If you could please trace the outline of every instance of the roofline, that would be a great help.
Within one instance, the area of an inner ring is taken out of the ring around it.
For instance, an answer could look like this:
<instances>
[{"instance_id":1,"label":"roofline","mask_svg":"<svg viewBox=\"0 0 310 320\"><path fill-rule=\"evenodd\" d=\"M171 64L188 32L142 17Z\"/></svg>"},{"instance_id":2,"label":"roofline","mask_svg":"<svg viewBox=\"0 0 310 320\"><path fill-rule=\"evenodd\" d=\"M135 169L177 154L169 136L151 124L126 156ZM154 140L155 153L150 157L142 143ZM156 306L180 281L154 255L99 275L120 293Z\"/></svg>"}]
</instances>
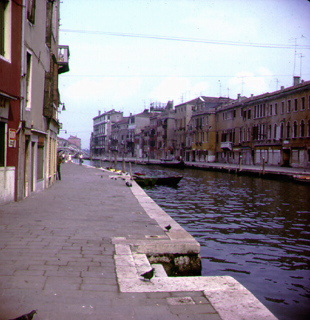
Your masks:
<instances>
[{"instance_id":1,"label":"roofline","mask_svg":"<svg viewBox=\"0 0 310 320\"><path fill-rule=\"evenodd\" d=\"M218 106L224 110L228 110L227 109L249 104L253 103L254 104L258 102L259 101L269 100L270 98L274 98L284 96L282 95L287 95L291 92L305 90L308 86L310 90L310 81L304 81L298 84L275 91L269 93L269 92L247 98L240 101L235 100L230 103L224 105Z\"/></svg>"}]
</instances>

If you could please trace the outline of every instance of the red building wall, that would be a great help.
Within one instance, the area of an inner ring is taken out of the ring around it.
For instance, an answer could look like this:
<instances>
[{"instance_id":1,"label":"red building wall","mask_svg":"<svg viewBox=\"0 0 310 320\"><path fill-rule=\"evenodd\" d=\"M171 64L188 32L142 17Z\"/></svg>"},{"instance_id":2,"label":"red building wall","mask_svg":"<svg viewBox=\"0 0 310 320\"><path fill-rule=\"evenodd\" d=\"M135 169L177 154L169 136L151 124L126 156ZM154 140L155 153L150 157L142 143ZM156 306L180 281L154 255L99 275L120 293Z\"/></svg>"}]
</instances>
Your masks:
<instances>
[{"instance_id":1,"label":"red building wall","mask_svg":"<svg viewBox=\"0 0 310 320\"><path fill-rule=\"evenodd\" d=\"M7 166L15 166L17 171L18 159L18 135L16 135L16 139L14 142L13 138L15 130L17 132L20 120L20 88L21 66L21 48L22 26L22 0L11 1L11 60L10 62L1 57L0 58L0 93L3 93L2 97L5 95L9 96L9 116L7 125L8 129L8 133L11 132L11 139L9 142L9 133L7 139Z\"/></svg>"}]
</instances>

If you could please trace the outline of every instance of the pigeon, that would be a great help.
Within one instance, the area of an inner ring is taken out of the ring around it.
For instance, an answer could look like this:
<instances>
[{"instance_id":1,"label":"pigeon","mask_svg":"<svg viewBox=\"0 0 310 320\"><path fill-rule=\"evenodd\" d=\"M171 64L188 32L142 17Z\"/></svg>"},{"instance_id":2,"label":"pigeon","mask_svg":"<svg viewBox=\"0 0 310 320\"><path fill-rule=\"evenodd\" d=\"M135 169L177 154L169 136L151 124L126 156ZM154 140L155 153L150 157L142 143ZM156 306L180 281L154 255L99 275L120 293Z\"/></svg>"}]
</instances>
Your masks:
<instances>
[{"instance_id":1,"label":"pigeon","mask_svg":"<svg viewBox=\"0 0 310 320\"><path fill-rule=\"evenodd\" d=\"M32 310L30 313L26 314L23 315L14 319L10 319L13 320L32 320L34 315L35 314L37 313L36 310Z\"/></svg>"},{"instance_id":2,"label":"pigeon","mask_svg":"<svg viewBox=\"0 0 310 320\"><path fill-rule=\"evenodd\" d=\"M170 224L166 226L165 225L165 229L169 232L170 228L171 230L171 225Z\"/></svg>"},{"instance_id":3,"label":"pigeon","mask_svg":"<svg viewBox=\"0 0 310 320\"><path fill-rule=\"evenodd\" d=\"M151 270L146 272L140 275L145 279L143 280L147 280L150 281L150 279L154 276L154 272L155 270L153 267Z\"/></svg>"},{"instance_id":4,"label":"pigeon","mask_svg":"<svg viewBox=\"0 0 310 320\"><path fill-rule=\"evenodd\" d=\"M131 183L127 181L126 184L127 185L125 186L132 187L132 184Z\"/></svg>"}]
</instances>

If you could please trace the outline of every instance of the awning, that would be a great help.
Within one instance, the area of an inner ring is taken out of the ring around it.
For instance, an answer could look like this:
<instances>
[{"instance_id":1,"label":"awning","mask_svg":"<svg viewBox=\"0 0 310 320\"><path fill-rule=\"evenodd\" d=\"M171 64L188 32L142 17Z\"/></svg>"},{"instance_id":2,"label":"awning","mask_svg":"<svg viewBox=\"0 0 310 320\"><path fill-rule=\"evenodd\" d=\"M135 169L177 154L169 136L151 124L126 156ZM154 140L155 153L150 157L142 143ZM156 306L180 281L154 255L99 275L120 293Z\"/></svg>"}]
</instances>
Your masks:
<instances>
[{"instance_id":1,"label":"awning","mask_svg":"<svg viewBox=\"0 0 310 320\"><path fill-rule=\"evenodd\" d=\"M17 97L12 96L0 91L0 97L6 98L7 99L16 100L19 98Z\"/></svg>"}]
</instances>

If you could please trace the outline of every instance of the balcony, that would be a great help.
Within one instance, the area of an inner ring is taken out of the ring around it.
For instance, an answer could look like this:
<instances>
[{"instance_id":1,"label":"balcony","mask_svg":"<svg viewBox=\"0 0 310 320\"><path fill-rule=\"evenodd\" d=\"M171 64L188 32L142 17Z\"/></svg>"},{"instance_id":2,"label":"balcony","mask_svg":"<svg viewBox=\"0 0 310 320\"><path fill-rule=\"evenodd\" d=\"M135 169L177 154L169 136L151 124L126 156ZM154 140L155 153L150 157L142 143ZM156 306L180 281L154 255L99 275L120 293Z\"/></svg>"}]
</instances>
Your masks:
<instances>
[{"instance_id":1,"label":"balcony","mask_svg":"<svg viewBox=\"0 0 310 320\"><path fill-rule=\"evenodd\" d=\"M69 50L69 46L65 45L59 45L58 48L58 57L57 62L59 66L58 73L59 74L61 74L69 71L69 58L70 54Z\"/></svg>"},{"instance_id":2,"label":"balcony","mask_svg":"<svg viewBox=\"0 0 310 320\"><path fill-rule=\"evenodd\" d=\"M222 149L226 149L231 151L232 149L233 143L231 142L221 142L221 147Z\"/></svg>"}]
</instances>

